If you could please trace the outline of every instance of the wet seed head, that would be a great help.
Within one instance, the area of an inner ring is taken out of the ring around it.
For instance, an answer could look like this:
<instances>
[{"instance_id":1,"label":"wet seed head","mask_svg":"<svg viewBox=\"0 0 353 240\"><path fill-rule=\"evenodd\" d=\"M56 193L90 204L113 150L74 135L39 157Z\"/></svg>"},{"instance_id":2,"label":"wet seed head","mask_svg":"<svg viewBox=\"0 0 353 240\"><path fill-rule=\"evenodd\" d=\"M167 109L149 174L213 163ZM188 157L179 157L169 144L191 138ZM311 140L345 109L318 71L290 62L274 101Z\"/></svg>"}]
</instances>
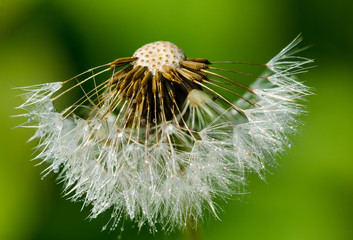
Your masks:
<instances>
[{"instance_id":1,"label":"wet seed head","mask_svg":"<svg viewBox=\"0 0 353 240\"><path fill-rule=\"evenodd\" d=\"M262 178L267 171L264 167L277 165L274 157L282 154L290 145L290 138L299 123L297 116L305 112L300 102L311 93L310 88L297 81L295 75L304 72L313 60L294 55L300 51L296 47L300 41L299 36L266 64L257 64L234 61L209 61L204 58L186 58L184 52L172 43L159 41L142 46L130 57L119 58L109 63L92 68L66 81L21 87L25 93L21 95L26 101L17 108L28 112L20 115L28 119L22 126L38 129L32 139L39 139L37 159L42 159L50 165L43 172L43 177L52 172L58 173L65 186L65 192L74 201L83 201L85 206L92 206L90 218L94 218L111 208L111 230L123 219L130 219L139 226L149 225L154 233L159 225L163 231L170 231L176 228L194 227L203 219L207 210L217 216L217 199L224 199L242 192L248 173L255 172ZM238 71L237 64L248 64L255 67L263 67L265 72L259 76ZM57 100L69 92L74 100L61 111L56 108ZM244 85L237 81L243 77L254 77L254 83L244 81ZM229 68L218 68L217 64L228 64ZM82 96L73 91L82 89Z\"/></svg>"}]
</instances>

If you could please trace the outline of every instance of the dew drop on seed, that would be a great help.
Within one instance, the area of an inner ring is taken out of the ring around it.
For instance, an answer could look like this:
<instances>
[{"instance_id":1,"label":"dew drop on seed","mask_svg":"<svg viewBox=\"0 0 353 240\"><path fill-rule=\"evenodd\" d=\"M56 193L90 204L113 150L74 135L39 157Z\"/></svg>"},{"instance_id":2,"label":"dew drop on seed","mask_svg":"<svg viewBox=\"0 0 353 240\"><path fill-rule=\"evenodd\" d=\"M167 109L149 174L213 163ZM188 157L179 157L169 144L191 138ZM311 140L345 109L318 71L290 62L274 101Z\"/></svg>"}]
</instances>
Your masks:
<instances>
[{"instance_id":1,"label":"dew drop on seed","mask_svg":"<svg viewBox=\"0 0 353 240\"><path fill-rule=\"evenodd\" d=\"M28 121L28 123L33 123L34 122L34 118L31 116L29 116Z\"/></svg>"}]
</instances>

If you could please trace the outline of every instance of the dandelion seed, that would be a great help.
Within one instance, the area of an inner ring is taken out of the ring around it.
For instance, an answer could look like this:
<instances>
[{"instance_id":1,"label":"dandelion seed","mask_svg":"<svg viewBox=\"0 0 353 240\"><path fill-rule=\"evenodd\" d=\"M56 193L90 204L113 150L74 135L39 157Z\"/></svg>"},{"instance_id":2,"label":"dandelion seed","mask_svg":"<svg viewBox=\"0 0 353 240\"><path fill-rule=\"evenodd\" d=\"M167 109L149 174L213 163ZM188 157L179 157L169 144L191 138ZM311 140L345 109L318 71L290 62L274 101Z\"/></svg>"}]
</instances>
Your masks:
<instances>
[{"instance_id":1,"label":"dandelion seed","mask_svg":"<svg viewBox=\"0 0 353 240\"><path fill-rule=\"evenodd\" d=\"M122 218L130 218L140 227L145 224L156 230L158 225L167 230L186 227L189 221L194 222L201 220L205 210L217 214L216 198L225 198L238 193L245 181L247 172L255 171L262 177L265 166L275 164L275 157L284 152L286 146L290 146L290 140L287 136L295 132L295 127L298 123L297 115L304 112L301 102L311 89L294 79L294 75L305 71L312 60L292 55L301 39L297 38L267 64L258 64L235 62L214 62L201 58L188 58L180 48L169 42L157 41L139 48L132 57L120 58L110 63L94 68L66 81L19 88L25 91L25 102L17 108L27 111L28 120L24 126L38 129L32 139L39 139L36 158L50 164L42 175L59 172L59 179L64 182L65 192L75 201L84 200L83 206L91 206L91 219L108 210L112 210L111 225L114 229ZM245 64L266 68L263 75L259 76L220 68L218 64ZM65 95L69 95L75 89L81 89L82 95L63 110L57 110L56 103ZM242 85L233 78L221 74L226 71L237 76L254 76L257 80L250 86ZM238 98L236 102L227 98L216 89L228 92ZM112 72L108 78L99 80L107 72ZM85 90L90 82L93 89Z\"/></svg>"}]
</instances>

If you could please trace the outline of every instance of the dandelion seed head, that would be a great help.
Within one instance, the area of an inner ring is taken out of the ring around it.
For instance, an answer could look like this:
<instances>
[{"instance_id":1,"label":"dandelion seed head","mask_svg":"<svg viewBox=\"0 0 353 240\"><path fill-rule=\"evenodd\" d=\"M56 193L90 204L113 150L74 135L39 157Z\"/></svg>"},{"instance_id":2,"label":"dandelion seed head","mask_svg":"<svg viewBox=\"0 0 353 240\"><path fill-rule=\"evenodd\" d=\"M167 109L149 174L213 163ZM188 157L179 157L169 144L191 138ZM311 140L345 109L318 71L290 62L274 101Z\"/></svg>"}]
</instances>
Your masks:
<instances>
[{"instance_id":1,"label":"dandelion seed head","mask_svg":"<svg viewBox=\"0 0 353 240\"><path fill-rule=\"evenodd\" d=\"M186 57L182 49L170 42L164 41L157 41L145 45L140 48L136 50L132 57L138 58L134 64L136 66L146 66L153 74L157 69L162 72L164 71L163 66L167 66L175 68L179 66L179 62L186 59Z\"/></svg>"},{"instance_id":2,"label":"dandelion seed head","mask_svg":"<svg viewBox=\"0 0 353 240\"><path fill-rule=\"evenodd\" d=\"M35 128L36 132L30 140L38 139L36 159L40 159L49 165L43 173L43 177L51 173L58 173L59 179L65 186L64 192L74 201L83 201L83 205L91 208L90 218L95 218L104 212L111 210L111 229L116 228L123 219L131 219L139 226L148 225L152 231L157 231L157 224L167 231L183 228L191 222L201 221L207 210L217 217L218 207L217 201L242 192L248 172L256 172L263 179L266 167L276 165L276 157L284 153L291 141L288 136L294 133L299 122L297 116L305 112L300 102L311 92L309 88L297 80L296 75L305 71L310 60L294 55L293 48L299 43L297 39L266 64L251 65L264 67L264 75L255 77L254 82L244 86L236 81L237 77L250 74L214 67L218 64L202 58L187 58L182 50L172 43L159 41L145 45L136 51L132 57L118 58L112 62L89 70L63 82L22 87L24 103L18 108L28 112L17 116L28 118L23 126ZM56 109L56 101L66 94L78 99L61 111ZM219 89L227 91L239 100L228 99ZM82 89L82 96L73 96L71 89ZM93 82L94 89L86 89L82 86L87 82ZM102 73L112 71L112 75L107 79L101 78ZM226 77L221 74L225 71L232 72L236 76ZM222 62L236 64L240 62Z\"/></svg>"}]
</instances>

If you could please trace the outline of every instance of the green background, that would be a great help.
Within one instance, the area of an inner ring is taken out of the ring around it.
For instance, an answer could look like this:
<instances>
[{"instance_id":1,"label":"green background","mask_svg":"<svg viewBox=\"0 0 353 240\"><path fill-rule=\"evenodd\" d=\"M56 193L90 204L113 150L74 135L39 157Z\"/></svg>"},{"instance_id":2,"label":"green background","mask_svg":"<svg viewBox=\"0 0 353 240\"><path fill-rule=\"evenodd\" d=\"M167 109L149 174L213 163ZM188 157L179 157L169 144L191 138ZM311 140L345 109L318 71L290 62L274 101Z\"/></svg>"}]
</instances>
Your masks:
<instances>
[{"instance_id":1,"label":"green background","mask_svg":"<svg viewBox=\"0 0 353 240\"><path fill-rule=\"evenodd\" d=\"M353 239L353 106L353 57L353 1L289 0L246 1L232 0L177 0L124 1L112 0L88 1L0 0L0 127L0 239L9 240L85 239L184 239L184 234L177 232L167 236L159 232L151 236L145 228L138 232L129 222L125 222L124 231L101 232L101 227L106 221L107 216L91 221L87 220L88 209L81 210L81 203L73 203L61 197L62 185L55 185L55 176L50 176L42 181L39 175L45 166L33 167L37 162L31 162L33 143L25 143L34 131L26 129L11 129L25 120L8 117L21 112L13 110L21 101L13 87L65 80L91 67L109 62L119 57L131 56L137 48L152 41L163 40L171 41L179 46L191 57L204 57L213 60L237 60L264 63L291 41L297 34L302 33L304 37L304 45L314 45L304 54L315 59L316 67L301 77L310 86L314 87L316 95L310 96L307 104L310 114L302 118L305 122L287 155L279 159L279 166L268 174L265 183L256 176L251 176L247 189L250 193L238 199L234 198L222 205L223 211L219 214L221 221L209 215L202 226L202 239L337 240Z\"/></svg>"}]
</instances>

